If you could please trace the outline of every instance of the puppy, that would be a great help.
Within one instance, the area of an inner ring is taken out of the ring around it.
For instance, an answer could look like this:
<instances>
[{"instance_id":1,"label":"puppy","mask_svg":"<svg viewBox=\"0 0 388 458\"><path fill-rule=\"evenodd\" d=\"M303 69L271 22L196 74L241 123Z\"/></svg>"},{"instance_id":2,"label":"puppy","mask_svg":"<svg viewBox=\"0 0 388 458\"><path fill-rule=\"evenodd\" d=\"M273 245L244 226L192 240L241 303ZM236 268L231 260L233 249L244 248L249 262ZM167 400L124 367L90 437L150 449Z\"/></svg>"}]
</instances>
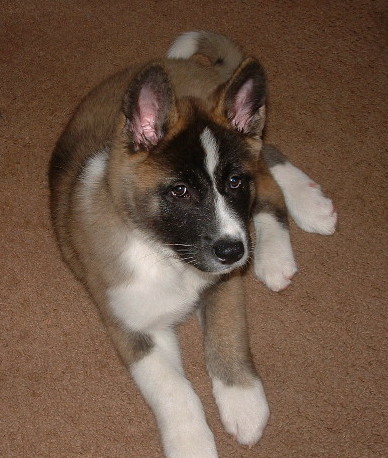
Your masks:
<instances>
[{"instance_id":1,"label":"puppy","mask_svg":"<svg viewBox=\"0 0 388 458\"><path fill-rule=\"evenodd\" d=\"M244 56L237 45L226 37L208 32L191 32L178 38L164 59L130 67L104 81L82 101L60 138L53 154L49 172L52 220L63 257L75 274L85 285L96 303L118 353L156 416L166 456L177 458L217 457L215 442L198 397L184 374L174 327L197 309L203 325L206 361L224 428L242 444L252 445L260 439L269 417L269 410L261 381L253 364L248 342L242 276L251 251L250 224L254 221L258 233L256 274L273 289L282 289L296 270L287 229L286 208L282 193L272 176L278 180L291 208L299 208L308 185L299 193L293 188L303 180L291 176L294 168L276 148L266 147L260 158L265 114L266 80L263 68L256 59ZM278 245L280 260L273 261L272 249ZM289 264L285 269L282 263L285 258Z\"/></svg>"}]
</instances>

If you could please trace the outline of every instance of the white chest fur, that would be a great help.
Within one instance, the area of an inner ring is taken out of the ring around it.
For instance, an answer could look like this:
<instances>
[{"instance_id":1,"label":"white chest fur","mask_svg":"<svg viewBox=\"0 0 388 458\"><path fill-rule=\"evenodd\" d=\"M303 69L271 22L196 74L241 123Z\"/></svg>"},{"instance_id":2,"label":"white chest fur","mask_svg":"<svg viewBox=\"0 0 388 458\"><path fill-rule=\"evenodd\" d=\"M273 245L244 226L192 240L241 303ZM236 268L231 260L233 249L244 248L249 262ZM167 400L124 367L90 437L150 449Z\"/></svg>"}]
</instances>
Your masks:
<instances>
[{"instance_id":1,"label":"white chest fur","mask_svg":"<svg viewBox=\"0 0 388 458\"><path fill-rule=\"evenodd\" d=\"M138 331L149 331L168 327L180 321L191 311L198 301L201 293L205 287L211 283L212 277L197 270L173 257L170 249L146 240L141 234L136 232L131 235L131 240L121 256L121 261L128 272L128 282L107 290L111 309L115 316L129 328Z\"/></svg>"}]
</instances>

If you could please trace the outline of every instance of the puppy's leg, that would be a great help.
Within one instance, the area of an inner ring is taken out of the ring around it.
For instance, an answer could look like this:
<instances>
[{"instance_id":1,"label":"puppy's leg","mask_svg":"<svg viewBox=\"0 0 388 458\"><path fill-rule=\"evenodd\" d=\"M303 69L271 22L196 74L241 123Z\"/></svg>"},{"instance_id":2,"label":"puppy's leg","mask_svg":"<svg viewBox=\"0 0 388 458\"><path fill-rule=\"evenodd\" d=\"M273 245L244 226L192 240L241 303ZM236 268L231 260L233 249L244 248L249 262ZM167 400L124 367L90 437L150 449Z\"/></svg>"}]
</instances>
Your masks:
<instances>
[{"instance_id":1,"label":"puppy's leg","mask_svg":"<svg viewBox=\"0 0 388 458\"><path fill-rule=\"evenodd\" d=\"M253 218L256 235L256 239L254 255L254 266L256 276L266 284L268 288L274 291L279 291L285 288L291 283L291 279L297 271L297 268L293 253L288 226L287 211L283 196L282 191L269 172L267 165L264 159L260 158L258 163L257 186L257 199Z\"/></svg>"},{"instance_id":2,"label":"puppy's leg","mask_svg":"<svg viewBox=\"0 0 388 458\"><path fill-rule=\"evenodd\" d=\"M281 152L271 145L265 145L262 151L262 156L266 163L272 175L282 189L289 212L299 227L308 232L318 233L324 235L332 235L335 231L337 220L337 214L334 208L332 201L323 194L320 186L307 175L288 161L289 160Z\"/></svg>"},{"instance_id":3,"label":"puppy's leg","mask_svg":"<svg viewBox=\"0 0 388 458\"><path fill-rule=\"evenodd\" d=\"M202 321L204 329L206 358L209 373L212 379L214 396L220 412L221 419L227 432L233 435L242 444L251 445L257 442L261 437L269 416L269 410L262 384L255 370L249 348L242 283L239 273L233 275L215 287L207 294L202 312Z\"/></svg>"},{"instance_id":4,"label":"puppy's leg","mask_svg":"<svg viewBox=\"0 0 388 458\"><path fill-rule=\"evenodd\" d=\"M166 457L171 458L217 458L217 453L213 435L206 421L201 403L190 383L185 377L181 362L180 354L177 339L173 330L169 329L154 331L147 335L128 333L115 324L111 322L108 328L112 338L121 357L131 373L141 392L155 414L160 431Z\"/></svg>"}]
</instances>

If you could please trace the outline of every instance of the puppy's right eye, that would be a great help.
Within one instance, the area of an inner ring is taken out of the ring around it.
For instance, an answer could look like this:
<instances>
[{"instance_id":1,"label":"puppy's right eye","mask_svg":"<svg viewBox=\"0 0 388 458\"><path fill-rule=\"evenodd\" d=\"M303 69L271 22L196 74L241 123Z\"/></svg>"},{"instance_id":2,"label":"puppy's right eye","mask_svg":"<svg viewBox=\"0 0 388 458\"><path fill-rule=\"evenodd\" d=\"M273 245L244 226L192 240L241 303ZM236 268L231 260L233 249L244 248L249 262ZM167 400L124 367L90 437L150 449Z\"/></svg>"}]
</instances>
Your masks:
<instances>
[{"instance_id":1,"label":"puppy's right eye","mask_svg":"<svg viewBox=\"0 0 388 458\"><path fill-rule=\"evenodd\" d=\"M180 184L176 186L171 190L171 195L176 198L189 198L190 196L190 194L187 187L183 184Z\"/></svg>"}]
</instances>

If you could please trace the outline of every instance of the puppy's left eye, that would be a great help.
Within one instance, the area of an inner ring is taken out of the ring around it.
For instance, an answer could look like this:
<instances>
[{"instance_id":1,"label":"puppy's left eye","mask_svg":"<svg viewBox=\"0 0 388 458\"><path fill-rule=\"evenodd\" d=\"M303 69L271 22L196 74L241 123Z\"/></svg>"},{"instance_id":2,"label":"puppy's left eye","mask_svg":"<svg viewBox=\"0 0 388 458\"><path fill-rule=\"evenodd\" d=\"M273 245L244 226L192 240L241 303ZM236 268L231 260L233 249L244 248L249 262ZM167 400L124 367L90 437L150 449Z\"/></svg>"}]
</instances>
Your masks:
<instances>
[{"instance_id":1,"label":"puppy's left eye","mask_svg":"<svg viewBox=\"0 0 388 458\"><path fill-rule=\"evenodd\" d=\"M239 176L231 176L229 179L229 186L231 189L235 189L239 188L242 184L242 178Z\"/></svg>"}]
</instances>

